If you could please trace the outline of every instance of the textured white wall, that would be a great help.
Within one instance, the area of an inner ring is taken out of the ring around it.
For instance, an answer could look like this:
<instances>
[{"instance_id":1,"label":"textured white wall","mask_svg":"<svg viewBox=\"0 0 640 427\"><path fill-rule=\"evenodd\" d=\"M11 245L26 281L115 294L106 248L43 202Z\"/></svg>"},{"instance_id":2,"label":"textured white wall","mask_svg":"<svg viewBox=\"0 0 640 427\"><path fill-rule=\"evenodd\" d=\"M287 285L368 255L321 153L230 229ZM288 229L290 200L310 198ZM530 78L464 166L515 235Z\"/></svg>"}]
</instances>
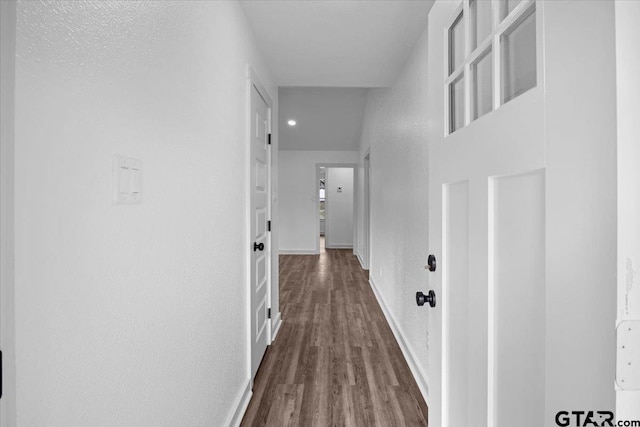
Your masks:
<instances>
[{"instance_id":1,"label":"textured white wall","mask_svg":"<svg viewBox=\"0 0 640 427\"><path fill-rule=\"evenodd\" d=\"M326 190L326 227L325 244L327 248L336 247L352 247L353 243L354 183L354 168L326 168L327 185ZM342 192L337 191L338 186L342 188Z\"/></svg>"},{"instance_id":2,"label":"textured white wall","mask_svg":"<svg viewBox=\"0 0 640 427\"><path fill-rule=\"evenodd\" d=\"M237 2L57 2L23 1L18 4L16 95L16 308L18 420L19 426L130 426L225 425L248 381L246 253L248 238L245 231L245 183L247 95L246 66L250 62L276 101L278 95L259 57L243 11ZM112 158L115 153L142 159L144 196L141 205L117 206L112 205Z\"/></svg>"},{"instance_id":3,"label":"textured white wall","mask_svg":"<svg viewBox=\"0 0 640 427\"><path fill-rule=\"evenodd\" d=\"M597 408L601 410L614 410L616 289L616 65L614 1L575 1L543 2L545 41L545 134L547 171L546 262L546 352L545 401L546 419L549 424L557 412L569 408ZM598 259L598 267L584 269L584 261Z\"/></svg>"},{"instance_id":4,"label":"textured white wall","mask_svg":"<svg viewBox=\"0 0 640 427\"><path fill-rule=\"evenodd\" d=\"M316 210L317 202L316 164L322 163L327 164L343 163L350 164L357 163L358 153L354 151L283 151L278 152L280 226L279 233L279 249L283 252L305 252L312 253L316 251L316 233L318 229Z\"/></svg>"},{"instance_id":5,"label":"textured white wall","mask_svg":"<svg viewBox=\"0 0 640 427\"><path fill-rule=\"evenodd\" d=\"M424 382L426 377L428 346L428 309L419 307L415 304L415 292L419 290L427 291L427 272L424 268L428 253L428 211L427 134L427 36L426 31L418 41L408 62L391 89L372 89L368 97L363 127L359 162L361 167L359 171L357 205L358 253L362 258L363 226L363 163L365 154L370 148L371 174L370 178L371 192L371 249L370 276L381 294L409 348L416 357L416 361L422 377L419 381Z\"/></svg>"},{"instance_id":6,"label":"textured white wall","mask_svg":"<svg viewBox=\"0 0 640 427\"><path fill-rule=\"evenodd\" d=\"M637 276L640 264L640 187L640 146L637 142L640 134L640 123L637 119L640 108L640 52L637 47L637 42L640 38L640 28L637 24L640 19L640 2L631 2L623 0L617 0L615 4L616 34L618 142L618 308L617 320L640 320L640 282ZM619 419L640 419L640 391L617 392L617 401L616 414Z\"/></svg>"}]
</instances>

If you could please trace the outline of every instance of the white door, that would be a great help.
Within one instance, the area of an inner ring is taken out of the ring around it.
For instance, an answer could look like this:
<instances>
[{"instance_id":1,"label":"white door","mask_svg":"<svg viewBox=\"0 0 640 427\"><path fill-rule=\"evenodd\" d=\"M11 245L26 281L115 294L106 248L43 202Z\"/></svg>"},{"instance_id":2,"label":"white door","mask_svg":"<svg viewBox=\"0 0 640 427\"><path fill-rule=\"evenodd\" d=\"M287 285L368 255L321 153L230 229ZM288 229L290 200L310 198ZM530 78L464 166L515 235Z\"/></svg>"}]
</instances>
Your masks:
<instances>
[{"instance_id":1,"label":"white door","mask_svg":"<svg viewBox=\"0 0 640 427\"><path fill-rule=\"evenodd\" d=\"M456 43L451 61L447 58L443 28L434 28L435 39L429 44L431 83L430 92L441 96L430 100L430 116L444 120L434 120L429 139L429 253L436 256L436 271L428 273L430 286L436 293L436 308L429 308L430 346L436 354L430 361L430 372L441 372L442 378L431 378L430 424L448 427L499 426L539 427L544 425L544 305L542 301L545 279L545 173L542 110L542 90L538 86L520 95L521 99L500 107L503 96L499 73L494 72L501 41L497 28L479 49L483 52L474 56L464 29L472 28L467 21L469 2L444 4L438 11L447 17L447 28L455 27L450 43ZM518 39L520 50L533 43L533 64L525 62L523 66L532 65L535 77L535 13L518 35L526 38L532 29L533 40ZM484 96L478 103L489 111L479 121L474 121L473 96ZM482 7L491 7L492 2L480 2ZM490 29L492 12L487 13Z\"/></svg>"},{"instance_id":2,"label":"white door","mask_svg":"<svg viewBox=\"0 0 640 427\"><path fill-rule=\"evenodd\" d=\"M253 84L251 89L250 144L250 240L248 249L251 253L250 259L251 331L251 374L254 378L269 342L269 272L270 268L269 255L270 251L268 231L269 197L269 177L270 173L269 162L270 149L268 143L270 129L268 105Z\"/></svg>"}]
</instances>

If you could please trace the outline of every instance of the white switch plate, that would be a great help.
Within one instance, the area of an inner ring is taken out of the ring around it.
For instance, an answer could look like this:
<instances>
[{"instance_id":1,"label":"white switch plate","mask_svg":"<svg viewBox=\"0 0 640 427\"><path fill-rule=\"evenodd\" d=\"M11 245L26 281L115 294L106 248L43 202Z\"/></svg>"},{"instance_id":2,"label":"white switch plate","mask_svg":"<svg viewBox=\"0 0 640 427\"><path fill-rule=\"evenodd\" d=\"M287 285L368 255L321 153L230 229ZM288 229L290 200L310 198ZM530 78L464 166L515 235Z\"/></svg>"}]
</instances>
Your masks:
<instances>
[{"instance_id":1,"label":"white switch plate","mask_svg":"<svg viewBox=\"0 0 640 427\"><path fill-rule=\"evenodd\" d=\"M113 169L114 199L114 204L133 204L142 202L142 161L138 159L129 158L121 156L114 156Z\"/></svg>"}]
</instances>

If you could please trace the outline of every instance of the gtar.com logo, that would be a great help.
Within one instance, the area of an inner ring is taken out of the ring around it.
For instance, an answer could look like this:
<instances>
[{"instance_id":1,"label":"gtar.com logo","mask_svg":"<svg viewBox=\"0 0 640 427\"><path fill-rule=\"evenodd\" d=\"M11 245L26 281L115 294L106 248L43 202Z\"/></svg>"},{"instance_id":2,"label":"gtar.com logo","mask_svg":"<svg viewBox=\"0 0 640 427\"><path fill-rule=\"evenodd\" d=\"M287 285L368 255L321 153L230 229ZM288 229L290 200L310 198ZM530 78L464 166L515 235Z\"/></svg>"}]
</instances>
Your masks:
<instances>
[{"instance_id":1,"label":"gtar.com logo","mask_svg":"<svg viewBox=\"0 0 640 427\"><path fill-rule=\"evenodd\" d=\"M600 427L604 427L608 426L613 427L640 427L640 420L632 421L628 420L624 421L624 420L615 421L614 413L610 411L560 411L556 414L555 421L557 426L562 427L585 427L589 426Z\"/></svg>"}]
</instances>

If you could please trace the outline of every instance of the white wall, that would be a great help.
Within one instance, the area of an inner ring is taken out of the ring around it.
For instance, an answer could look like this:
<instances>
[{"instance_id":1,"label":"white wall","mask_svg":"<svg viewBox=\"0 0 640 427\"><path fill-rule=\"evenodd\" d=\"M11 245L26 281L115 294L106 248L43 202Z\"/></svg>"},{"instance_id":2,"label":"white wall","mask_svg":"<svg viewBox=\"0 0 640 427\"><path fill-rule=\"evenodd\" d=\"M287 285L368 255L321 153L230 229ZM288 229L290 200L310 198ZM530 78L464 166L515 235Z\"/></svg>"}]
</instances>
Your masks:
<instances>
[{"instance_id":1,"label":"white wall","mask_svg":"<svg viewBox=\"0 0 640 427\"><path fill-rule=\"evenodd\" d=\"M246 256L249 242L245 227L245 177L248 87L246 77L247 63L251 64L276 101L278 94L257 52L242 9L237 2L55 2L27 1L18 3L17 30L15 196L16 226L16 311L17 409L19 426L126 426L226 425L249 380ZM115 153L143 159L143 204L120 207L112 204L112 160Z\"/></svg>"},{"instance_id":2,"label":"white wall","mask_svg":"<svg viewBox=\"0 0 640 427\"><path fill-rule=\"evenodd\" d=\"M426 137L427 133L427 37L426 31L418 41L408 62L392 88L371 90L367 100L359 159L357 209L357 253L363 259L364 227L363 209L364 205L364 176L363 167L365 154L370 148L371 222L371 243L370 277L385 303L413 357L418 375L418 383L426 392L426 380L428 345L428 309L415 305L415 294L417 290L427 291L427 272L424 268L428 253L428 186Z\"/></svg>"},{"instance_id":3,"label":"white wall","mask_svg":"<svg viewBox=\"0 0 640 427\"><path fill-rule=\"evenodd\" d=\"M357 163L358 153L353 151L303 151L283 150L278 153L279 207L280 214L279 245L279 250L284 253L316 253L316 246L318 227L317 221L318 191L316 168L316 164L332 164L341 163L350 164Z\"/></svg>"},{"instance_id":4,"label":"white wall","mask_svg":"<svg viewBox=\"0 0 640 427\"><path fill-rule=\"evenodd\" d=\"M298 151L303 150L318 151L357 151L360 138L361 126L368 89L360 87L356 88L341 87L337 88L327 87L279 87L278 94L280 115L278 121L281 131L279 136L281 149ZM296 126L286 125L289 119L294 119L298 122Z\"/></svg>"},{"instance_id":5,"label":"white wall","mask_svg":"<svg viewBox=\"0 0 640 427\"><path fill-rule=\"evenodd\" d=\"M614 1L575 1L543 2L545 46L545 139L547 208L546 219L546 285L545 292L546 314L545 409L547 422L551 423L557 411L569 408L597 408L601 410L614 410L616 287L616 101ZM585 268L585 260L597 260L599 265Z\"/></svg>"},{"instance_id":6,"label":"white wall","mask_svg":"<svg viewBox=\"0 0 640 427\"><path fill-rule=\"evenodd\" d=\"M640 262L640 189L640 147L637 140L640 133L640 123L637 119L640 111L640 53L636 44L640 37L640 26L636 25L640 18L640 2L633 2L617 0L615 4L616 35L618 147L618 272L618 306L617 321L640 320L640 283L637 278ZM640 391L622 391L617 393L617 401L616 414L619 419L640 419Z\"/></svg>"},{"instance_id":7,"label":"white wall","mask_svg":"<svg viewBox=\"0 0 640 427\"><path fill-rule=\"evenodd\" d=\"M0 1L0 8L0 275L0 347L3 353L2 367L3 395L0 401L0 426L12 426L16 424L15 417L15 347L14 280L15 276L14 263L14 157L15 79L16 1Z\"/></svg>"},{"instance_id":8,"label":"white wall","mask_svg":"<svg viewBox=\"0 0 640 427\"><path fill-rule=\"evenodd\" d=\"M354 182L354 168L326 168L326 188L325 197L326 215L325 246L328 248L349 248L353 247ZM338 186L342 191L338 193Z\"/></svg>"}]
</instances>

